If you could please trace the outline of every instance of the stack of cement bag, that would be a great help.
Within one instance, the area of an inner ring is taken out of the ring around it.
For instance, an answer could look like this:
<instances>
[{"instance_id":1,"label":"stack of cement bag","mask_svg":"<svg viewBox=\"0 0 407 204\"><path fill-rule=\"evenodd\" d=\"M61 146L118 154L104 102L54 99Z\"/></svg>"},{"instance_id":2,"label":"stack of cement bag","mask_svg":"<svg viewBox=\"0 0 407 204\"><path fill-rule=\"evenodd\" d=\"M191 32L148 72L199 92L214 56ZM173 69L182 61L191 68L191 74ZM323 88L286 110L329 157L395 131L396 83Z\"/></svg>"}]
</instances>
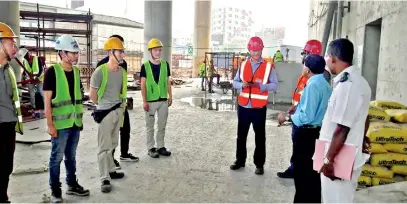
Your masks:
<instances>
[{"instance_id":1,"label":"stack of cement bag","mask_svg":"<svg viewBox=\"0 0 407 204\"><path fill-rule=\"evenodd\" d=\"M407 106L396 102L388 101L371 101L369 112L370 125L367 134L371 142L371 153L370 161L364 165L359 181L359 186L372 186L383 185L407 180Z\"/></svg>"}]
</instances>

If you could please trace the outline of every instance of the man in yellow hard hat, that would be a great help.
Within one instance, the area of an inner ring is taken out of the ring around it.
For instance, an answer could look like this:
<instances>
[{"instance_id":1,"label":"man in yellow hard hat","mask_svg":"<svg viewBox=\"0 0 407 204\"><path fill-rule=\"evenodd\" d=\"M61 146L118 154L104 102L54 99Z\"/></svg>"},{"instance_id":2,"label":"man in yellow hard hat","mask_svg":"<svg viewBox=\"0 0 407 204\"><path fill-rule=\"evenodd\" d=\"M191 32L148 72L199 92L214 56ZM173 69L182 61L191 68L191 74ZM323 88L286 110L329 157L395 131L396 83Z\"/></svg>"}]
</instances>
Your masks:
<instances>
[{"instance_id":1,"label":"man in yellow hard hat","mask_svg":"<svg viewBox=\"0 0 407 204\"><path fill-rule=\"evenodd\" d=\"M15 148L16 132L23 134L23 127L19 96L16 79L13 68L9 64L9 60L14 59L17 52L17 48L15 40L17 37L11 28L4 23L0 22L0 105L0 130L2 131L0 139L0 162L1 166L0 175L0 203L10 202L7 193L10 173L11 175L13 168L13 161Z\"/></svg>"},{"instance_id":2,"label":"man in yellow hard hat","mask_svg":"<svg viewBox=\"0 0 407 204\"><path fill-rule=\"evenodd\" d=\"M118 37L113 37L106 40L104 46L104 50L108 51L109 58L108 62L98 67L94 72L91 78L90 98L97 106L93 114L95 121L99 124L98 131L98 161L101 180L102 183L101 188L102 193L107 193L111 191L111 186L110 179L119 179L124 177L124 172L117 172L112 155L112 151L118 146L119 132L123 124L124 114L124 110L126 105L127 87L127 72L119 65L123 62L124 56L124 48L123 43Z\"/></svg>"},{"instance_id":3,"label":"man in yellow hard hat","mask_svg":"<svg viewBox=\"0 0 407 204\"><path fill-rule=\"evenodd\" d=\"M151 58L142 65L140 74L141 78L143 105L145 112L145 117L147 129L147 141L148 155L153 158L158 158L159 155L166 156L170 156L171 152L166 149L164 141L165 131L168 115L168 108L172 103L172 95L169 63L160 59L163 45L161 41L156 38L152 38L148 44L148 49ZM157 141L154 140L154 130L155 116L156 112L158 117L158 123L157 121L158 128L156 138Z\"/></svg>"}]
</instances>

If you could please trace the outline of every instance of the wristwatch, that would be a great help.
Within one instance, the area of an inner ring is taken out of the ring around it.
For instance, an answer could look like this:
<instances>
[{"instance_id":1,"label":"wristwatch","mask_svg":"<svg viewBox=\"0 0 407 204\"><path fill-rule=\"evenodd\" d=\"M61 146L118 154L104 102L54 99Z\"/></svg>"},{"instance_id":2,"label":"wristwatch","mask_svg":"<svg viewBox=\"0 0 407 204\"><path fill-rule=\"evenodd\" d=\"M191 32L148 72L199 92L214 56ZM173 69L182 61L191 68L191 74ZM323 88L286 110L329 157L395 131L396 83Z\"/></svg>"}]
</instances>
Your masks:
<instances>
[{"instance_id":1,"label":"wristwatch","mask_svg":"<svg viewBox=\"0 0 407 204\"><path fill-rule=\"evenodd\" d=\"M326 157L324 159L324 164L326 164L330 163L329 159Z\"/></svg>"}]
</instances>

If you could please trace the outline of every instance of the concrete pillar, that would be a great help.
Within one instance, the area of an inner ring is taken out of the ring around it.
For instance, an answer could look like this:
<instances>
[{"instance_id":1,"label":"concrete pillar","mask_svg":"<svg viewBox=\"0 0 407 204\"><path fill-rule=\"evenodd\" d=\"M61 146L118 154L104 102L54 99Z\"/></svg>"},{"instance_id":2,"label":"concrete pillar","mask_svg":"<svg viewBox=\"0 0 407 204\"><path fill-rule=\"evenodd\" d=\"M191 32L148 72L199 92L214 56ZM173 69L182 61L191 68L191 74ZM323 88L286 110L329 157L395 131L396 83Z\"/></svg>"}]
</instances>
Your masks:
<instances>
[{"instance_id":1,"label":"concrete pillar","mask_svg":"<svg viewBox=\"0 0 407 204\"><path fill-rule=\"evenodd\" d=\"M205 58L205 52L211 52L210 46L211 32L210 34L211 26L211 6L212 0L206 0L204 1L200 0L195 0L194 34L193 38L193 70L192 74L195 78L199 72L199 66Z\"/></svg>"},{"instance_id":2,"label":"concrete pillar","mask_svg":"<svg viewBox=\"0 0 407 204\"><path fill-rule=\"evenodd\" d=\"M150 59L150 55L147 48L147 45L151 38L158 38L164 45L163 49L162 58L163 60L167 60L171 67L172 49L172 1L157 1L145 0L144 5L144 56L143 54L144 60Z\"/></svg>"},{"instance_id":3,"label":"concrete pillar","mask_svg":"<svg viewBox=\"0 0 407 204\"><path fill-rule=\"evenodd\" d=\"M20 7L20 3L21 2L12 0L14 1L9 0L11 1L0 1L0 22L1 22L5 23L11 27L17 36L20 36L20 13L19 15ZM18 64L18 63L13 60L10 63L13 68L14 68L16 75L16 80L19 81L21 80L21 76L22 72L21 73L21 68ZM18 37L16 40L17 41L17 45L20 45L20 41Z\"/></svg>"}]
</instances>

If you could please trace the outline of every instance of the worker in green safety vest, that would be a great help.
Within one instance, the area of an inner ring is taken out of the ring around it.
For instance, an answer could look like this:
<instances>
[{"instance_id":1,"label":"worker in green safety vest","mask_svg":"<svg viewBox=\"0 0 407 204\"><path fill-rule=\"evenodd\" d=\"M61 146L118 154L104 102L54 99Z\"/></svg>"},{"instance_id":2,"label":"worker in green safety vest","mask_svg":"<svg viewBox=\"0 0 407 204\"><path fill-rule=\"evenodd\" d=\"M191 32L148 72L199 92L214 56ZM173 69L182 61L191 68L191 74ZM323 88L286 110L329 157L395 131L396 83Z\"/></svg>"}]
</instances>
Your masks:
<instances>
[{"instance_id":1,"label":"worker in green safety vest","mask_svg":"<svg viewBox=\"0 0 407 204\"><path fill-rule=\"evenodd\" d=\"M112 179L120 179L124 177L124 173L116 171L116 168L112 154L114 150L118 145L120 129L123 125L127 94L127 73L125 69L119 65L124 62L124 46L122 41L117 37L111 37L106 40L104 46L104 50L108 52L109 58L108 62L99 66L92 75L90 86L90 98L97 106L94 114L99 114L100 116L98 123L98 161L100 176L102 182L101 187L101 191L104 193L109 193L112 189L110 181Z\"/></svg>"},{"instance_id":2,"label":"worker in green safety vest","mask_svg":"<svg viewBox=\"0 0 407 204\"><path fill-rule=\"evenodd\" d=\"M51 137L51 146L52 144L49 166L49 180L51 191L51 203L62 203L62 196L60 178L60 165L65 155L66 182L68 187L66 193L70 195L87 196L90 194L89 190L83 188L78 182L76 175L76 151L80 138L80 132L83 128L83 112L81 84L79 68L76 65L78 61L80 49L77 41L70 35L62 35L56 40L55 49L61 62L49 67L44 77L44 85L43 87L44 93L45 115L47 120L48 132Z\"/></svg>"},{"instance_id":3,"label":"worker in green safety vest","mask_svg":"<svg viewBox=\"0 0 407 204\"><path fill-rule=\"evenodd\" d=\"M172 103L172 96L170 72L170 67L168 62L160 59L161 57L163 44L159 39L153 37L149 42L147 47L151 58L142 65L140 74L141 78L143 105L145 112L145 117L147 129L147 143L148 155L153 158L158 158L160 155L165 156L170 156L171 152L166 149L164 141L166 127L168 115L168 108ZM155 114L157 113L158 120L157 123L158 128L156 137L154 137Z\"/></svg>"},{"instance_id":4,"label":"worker in green safety vest","mask_svg":"<svg viewBox=\"0 0 407 204\"><path fill-rule=\"evenodd\" d=\"M201 81L201 90L204 91L205 91L205 87L204 84L206 77L206 60L204 60L200 65L200 76L202 80Z\"/></svg>"},{"instance_id":5,"label":"worker in green safety vest","mask_svg":"<svg viewBox=\"0 0 407 204\"><path fill-rule=\"evenodd\" d=\"M276 62L274 63L279 62L284 62L284 57L280 50L277 50L273 58L273 62Z\"/></svg>"},{"instance_id":6,"label":"worker in green safety vest","mask_svg":"<svg viewBox=\"0 0 407 204\"><path fill-rule=\"evenodd\" d=\"M208 66L207 67L207 76L209 80L208 87L209 90L207 91L210 93L214 93L213 89L212 85L213 87L213 77L218 74L217 73L214 67L213 60L214 59L210 59L210 62ZM219 84L219 80L218 78L218 82Z\"/></svg>"},{"instance_id":7,"label":"worker in green safety vest","mask_svg":"<svg viewBox=\"0 0 407 204\"><path fill-rule=\"evenodd\" d=\"M29 90L30 98L31 105L36 109L43 108L41 107L37 107L36 105L37 103L35 99L35 95L37 92L41 94L42 98L44 98L43 91L44 70L43 67L45 66L43 61L37 56L31 56L27 51L27 53L24 57L24 66L29 74L33 76L33 80L35 80L31 83L27 84ZM38 82L34 82L37 80L38 80Z\"/></svg>"},{"instance_id":8,"label":"worker in green safety vest","mask_svg":"<svg viewBox=\"0 0 407 204\"><path fill-rule=\"evenodd\" d=\"M17 52L17 48L15 40L17 37L12 29L7 24L0 22L0 103L1 101L0 110L0 128L1 132L0 143L0 162L1 166L0 177L0 203L10 203L7 193L9 181L9 177L13 170L13 164L16 136L16 132L23 134L23 124L21 112L19 94L16 81L16 77L12 68L9 63L12 59L14 59Z\"/></svg>"}]
</instances>

